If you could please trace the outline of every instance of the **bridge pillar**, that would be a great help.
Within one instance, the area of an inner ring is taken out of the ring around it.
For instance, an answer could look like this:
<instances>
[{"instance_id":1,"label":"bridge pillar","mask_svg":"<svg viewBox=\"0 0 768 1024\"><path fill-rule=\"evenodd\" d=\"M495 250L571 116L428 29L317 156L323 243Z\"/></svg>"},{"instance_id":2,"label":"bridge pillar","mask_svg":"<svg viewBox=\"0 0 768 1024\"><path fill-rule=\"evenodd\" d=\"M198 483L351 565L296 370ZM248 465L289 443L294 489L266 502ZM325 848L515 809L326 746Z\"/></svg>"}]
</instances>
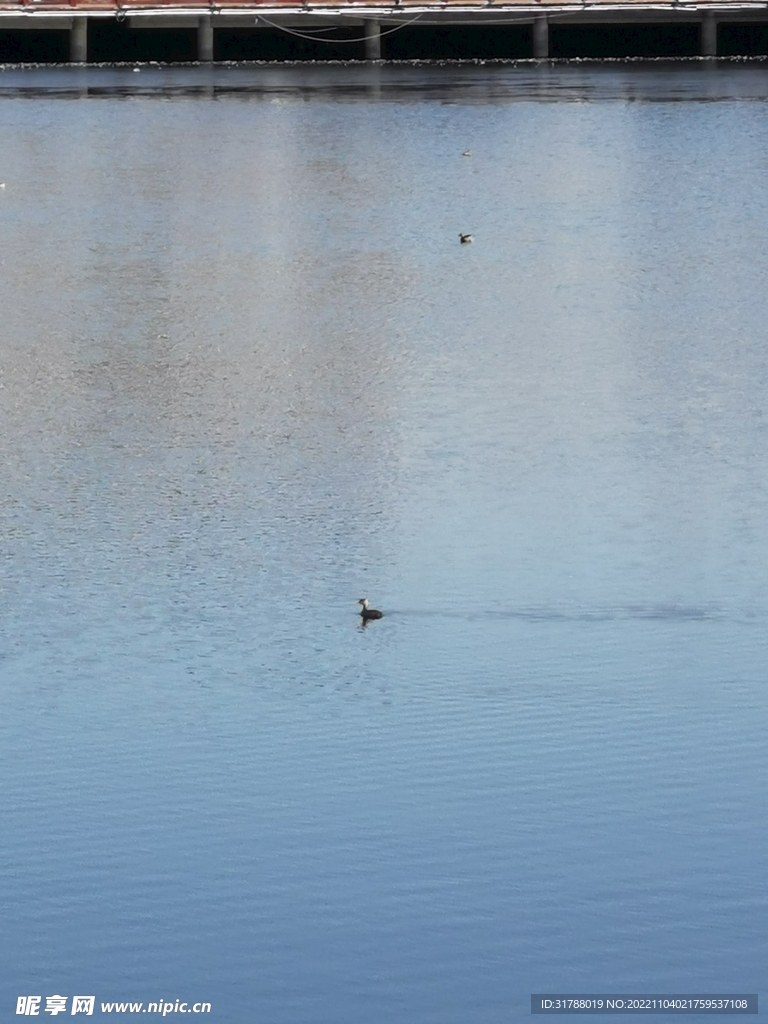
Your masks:
<instances>
[{"instance_id":1,"label":"bridge pillar","mask_svg":"<svg viewBox=\"0 0 768 1024\"><path fill-rule=\"evenodd\" d=\"M713 12L706 12L701 23L701 55L705 57L717 57L717 22Z\"/></svg>"},{"instance_id":2,"label":"bridge pillar","mask_svg":"<svg viewBox=\"0 0 768 1024\"><path fill-rule=\"evenodd\" d=\"M213 62L214 38L213 26L211 15L201 15L199 19L197 37L197 58L199 62Z\"/></svg>"},{"instance_id":3,"label":"bridge pillar","mask_svg":"<svg viewBox=\"0 0 768 1024\"><path fill-rule=\"evenodd\" d=\"M77 16L72 19L72 26L70 32L70 62L75 63L86 63L88 58L87 47L87 18L84 16Z\"/></svg>"},{"instance_id":4,"label":"bridge pillar","mask_svg":"<svg viewBox=\"0 0 768 1024\"><path fill-rule=\"evenodd\" d=\"M381 46L380 23L374 19L365 19L364 24L365 48L365 55L367 60L381 60Z\"/></svg>"},{"instance_id":5,"label":"bridge pillar","mask_svg":"<svg viewBox=\"0 0 768 1024\"><path fill-rule=\"evenodd\" d=\"M549 25L547 15L539 15L534 19L533 26L533 54L534 58L549 58Z\"/></svg>"}]
</instances>

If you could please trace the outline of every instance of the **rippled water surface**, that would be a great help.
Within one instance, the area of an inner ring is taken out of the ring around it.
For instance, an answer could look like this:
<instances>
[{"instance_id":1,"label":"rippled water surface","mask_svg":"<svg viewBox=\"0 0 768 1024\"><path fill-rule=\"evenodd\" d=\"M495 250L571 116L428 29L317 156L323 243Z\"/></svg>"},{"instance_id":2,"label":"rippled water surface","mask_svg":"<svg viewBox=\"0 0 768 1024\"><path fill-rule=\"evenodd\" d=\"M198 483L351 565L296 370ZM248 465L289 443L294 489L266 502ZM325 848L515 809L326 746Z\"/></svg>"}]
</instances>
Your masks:
<instances>
[{"instance_id":1,"label":"rippled water surface","mask_svg":"<svg viewBox=\"0 0 768 1024\"><path fill-rule=\"evenodd\" d=\"M528 1018L531 991L761 992L767 984L766 632L768 628L768 246L768 92L763 64L694 64L5 71L0 77L0 455L0 831L2 1020L12 1018L18 994L94 994L101 1001L209 1000L220 1024L503 1024ZM366 593L386 616L362 631L355 602Z\"/></svg>"}]
</instances>

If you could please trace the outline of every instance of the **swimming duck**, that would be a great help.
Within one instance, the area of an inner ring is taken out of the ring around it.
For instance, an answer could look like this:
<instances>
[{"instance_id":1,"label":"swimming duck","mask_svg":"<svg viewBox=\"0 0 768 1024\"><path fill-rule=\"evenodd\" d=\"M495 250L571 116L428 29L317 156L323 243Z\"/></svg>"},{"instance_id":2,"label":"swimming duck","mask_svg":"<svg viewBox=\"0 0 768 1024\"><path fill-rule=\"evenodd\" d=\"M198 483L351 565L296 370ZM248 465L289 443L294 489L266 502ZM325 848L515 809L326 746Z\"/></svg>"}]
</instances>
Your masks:
<instances>
[{"instance_id":1,"label":"swimming duck","mask_svg":"<svg viewBox=\"0 0 768 1024\"><path fill-rule=\"evenodd\" d=\"M473 242L473 238L471 234L465 233L461 233L459 234L461 244L469 244Z\"/></svg>"},{"instance_id":2,"label":"swimming duck","mask_svg":"<svg viewBox=\"0 0 768 1024\"><path fill-rule=\"evenodd\" d=\"M374 619L380 619L384 616L381 611L369 607L368 598L361 598L358 603L362 606L360 614L364 622Z\"/></svg>"}]
</instances>

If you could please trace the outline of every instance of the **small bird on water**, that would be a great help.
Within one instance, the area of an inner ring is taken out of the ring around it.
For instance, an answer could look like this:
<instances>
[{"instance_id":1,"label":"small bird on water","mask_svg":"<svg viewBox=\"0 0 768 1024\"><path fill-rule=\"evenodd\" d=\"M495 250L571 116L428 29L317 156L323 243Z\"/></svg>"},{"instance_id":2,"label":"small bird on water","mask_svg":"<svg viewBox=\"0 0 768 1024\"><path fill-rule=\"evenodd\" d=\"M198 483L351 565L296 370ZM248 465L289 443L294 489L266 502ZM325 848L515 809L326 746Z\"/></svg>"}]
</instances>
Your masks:
<instances>
[{"instance_id":1,"label":"small bird on water","mask_svg":"<svg viewBox=\"0 0 768 1024\"><path fill-rule=\"evenodd\" d=\"M469 244L473 242L473 238L471 234L465 233L461 233L459 234L461 244Z\"/></svg>"},{"instance_id":2,"label":"small bird on water","mask_svg":"<svg viewBox=\"0 0 768 1024\"><path fill-rule=\"evenodd\" d=\"M364 623L370 620L376 619L380 619L383 617L383 613L376 609L370 608L368 598L361 598L358 603L362 606L360 614Z\"/></svg>"}]
</instances>

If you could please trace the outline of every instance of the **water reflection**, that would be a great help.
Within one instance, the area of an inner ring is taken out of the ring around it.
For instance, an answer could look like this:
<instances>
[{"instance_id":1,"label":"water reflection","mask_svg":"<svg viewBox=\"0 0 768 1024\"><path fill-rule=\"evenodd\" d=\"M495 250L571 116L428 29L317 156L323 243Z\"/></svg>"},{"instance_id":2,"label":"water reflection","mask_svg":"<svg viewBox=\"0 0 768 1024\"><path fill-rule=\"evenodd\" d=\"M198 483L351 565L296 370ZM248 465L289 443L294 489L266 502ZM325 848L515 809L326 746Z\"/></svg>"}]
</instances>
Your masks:
<instances>
[{"instance_id":1,"label":"water reflection","mask_svg":"<svg viewBox=\"0 0 768 1024\"><path fill-rule=\"evenodd\" d=\"M765 436L766 127L760 65L625 65L334 68L60 69L3 72L0 405L1 814L7 871L0 986L9 1003L21 992L93 992L106 999L210 998L221 1022L348 1023L384 1016L420 1024L523 1019L532 991L566 988L757 991L763 978L768 930L759 897L766 871L764 626L768 619ZM370 593L386 618L365 630L354 601Z\"/></svg>"},{"instance_id":2,"label":"water reflection","mask_svg":"<svg viewBox=\"0 0 768 1024\"><path fill-rule=\"evenodd\" d=\"M0 96L27 98L125 98L136 97L222 99L307 99L324 96L338 102L365 102L380 100L402 103L433 101L484 104L514 102L587 102L593 100L625 100L629 102L765 101L764 57L740 58L656 58L552 60L489 60L417 62L405 61L371 65L364 62L302 62L299 69L289 63L234 63L203 66L130 65L2 67Z\"/></svg>"}]
</instances>

